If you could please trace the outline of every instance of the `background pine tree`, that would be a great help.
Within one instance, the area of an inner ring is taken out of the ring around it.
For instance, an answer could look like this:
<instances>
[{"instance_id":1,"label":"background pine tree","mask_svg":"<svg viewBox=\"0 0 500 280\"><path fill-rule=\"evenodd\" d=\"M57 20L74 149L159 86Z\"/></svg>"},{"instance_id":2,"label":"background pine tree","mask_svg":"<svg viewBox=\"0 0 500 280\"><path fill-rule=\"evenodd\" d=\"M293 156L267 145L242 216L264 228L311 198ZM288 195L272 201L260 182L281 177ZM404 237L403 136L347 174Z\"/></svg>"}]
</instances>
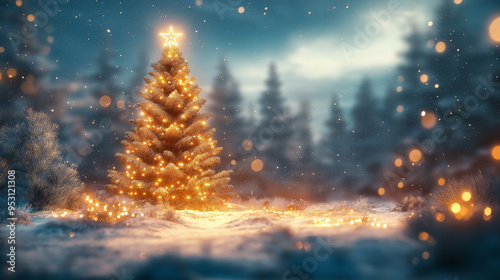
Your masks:
<instances>
[{"instance_id":1,"label":"background pine tree","mask_svg":"<svg viewBox=\"0 0 500 280\"><path fill-rule=\"evenodd\" d=\"M211 97L209 111L213 113L213 116L210 120L210 125L216 129L215 136L219 144L223 149L221 156L222 164L223 168L229 166L231 160L239 160L237 149L242 143L245 138L245 122L241 115L242 108L241 104L242 98L238 88L238 85L230 73L225 59L222 57L218 69L218 74L215 79L213 88L210 97Z\"/></svg>"},{"instance_id":2,"label":"background pine tree","mask_svg":"<svg viewBox=\"0 0 500 280\"><path fill-rule=\"evenodd\" d=\"M108 176L112 183L107 188L116 194L122 194L143 202L168 204L178 209L189 209L210 210L222 204L224 200L232 196L229 176L231 171L215 172L213 168L220 164L220 160L217 156L222 150L214 139L215 129L210 129L207 124L210 114L200 112L201 107L207 101L198 97L200 90L194 83L194 78L189 78L189 70L186 62L176 46L167 45L160 60L153 65L154 70L149 73L152 78L146 78L146 88L140 93L146 100L138 104L141 110L140 117L132 123L136 125L132 132L126 133L126 140L122 141L126 150L125 154L118 153L117 157L125 167L124 171L110 170Z\"/></svg>"}]
</instances>

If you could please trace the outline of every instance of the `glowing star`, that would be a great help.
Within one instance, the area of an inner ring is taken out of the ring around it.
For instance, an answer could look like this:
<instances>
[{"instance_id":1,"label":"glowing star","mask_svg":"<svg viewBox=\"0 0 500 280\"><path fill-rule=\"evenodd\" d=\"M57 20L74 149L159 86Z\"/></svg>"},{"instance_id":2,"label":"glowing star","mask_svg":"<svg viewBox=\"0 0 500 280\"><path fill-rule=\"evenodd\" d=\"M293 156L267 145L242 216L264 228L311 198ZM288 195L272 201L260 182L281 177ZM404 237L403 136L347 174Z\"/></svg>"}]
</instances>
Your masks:
<instances>
[{"instance_id":1,"label":"glowing star","mask_svg":"<svg viewBox=\"0 0 500 280\"><path fill-rule=\"evenodd\" d=\"M173 32L173 28L171 26L169 32L170 33L160 33L160 35L167 39L167 40L164 45L165 46L172 44L176 46L177 46L176 38L182 35L182 33L176 34Z\"/></svg>"}]
</instances>

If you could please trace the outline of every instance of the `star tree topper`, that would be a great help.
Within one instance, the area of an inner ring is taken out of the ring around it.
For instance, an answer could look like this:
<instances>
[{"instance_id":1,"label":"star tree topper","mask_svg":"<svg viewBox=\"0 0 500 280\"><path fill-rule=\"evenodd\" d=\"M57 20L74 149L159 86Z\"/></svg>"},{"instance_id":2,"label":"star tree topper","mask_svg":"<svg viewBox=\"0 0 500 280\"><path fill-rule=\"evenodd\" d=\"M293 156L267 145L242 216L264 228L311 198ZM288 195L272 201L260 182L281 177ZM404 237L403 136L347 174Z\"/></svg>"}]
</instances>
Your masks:
<instances>
[{"instance_id":1,"label":"star tree topper","mask_svg":"<svg viewBox=\"0 0 500 280\"><path fill-rule=\"evenodd\" d=\"M167 40L164 45L165 46L172 44L176 46L177 46L176 38L182 35L182 33L176 34L173 32L173 28L171 26L169 32L170 33L160 33L160 35L167 39Z\"/></svg>"}]
</instances>

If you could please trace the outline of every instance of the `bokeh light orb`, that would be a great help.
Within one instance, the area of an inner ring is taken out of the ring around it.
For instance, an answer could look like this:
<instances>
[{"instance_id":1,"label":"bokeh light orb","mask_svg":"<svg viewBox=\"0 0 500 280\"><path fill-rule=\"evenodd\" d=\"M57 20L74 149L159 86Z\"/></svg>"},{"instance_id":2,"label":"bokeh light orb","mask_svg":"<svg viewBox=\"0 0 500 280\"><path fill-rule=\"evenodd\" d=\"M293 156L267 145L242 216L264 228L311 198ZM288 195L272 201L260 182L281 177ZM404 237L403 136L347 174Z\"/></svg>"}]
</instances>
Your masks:
<instances>
[{"instance_id":1,"label":"bokeh light orb","mask_svg":"<svg viewBox=\"0 0 500 280\"><path fill-rule=\"evenodd\" d=\"M494 147L493 148L491 152L492 156L495 160L500 160L500 145L498 145Z\"/></svg>"},{"instance_id":2,"label":"bokeh light orb","mask_svg":"<svg viewBox=\"0 0 500 280\"><path fill-rule=\"evenodd\" d=\"M99 104L103 107L105 108L110 106L111 104L111 98L109 96L105 95L103 96L99 99Z\"/></svg>"},{"instance_id":3,"label":"bokeh light orb","mask_svg":"<svg viewBox=\"0 0 500 280\"><path fill-rule=\"evenodd\" d=\"M497 17L490 23L489 28L489 35L492 41L493 40L495 42L500 42L500 17Z\"/></svg>"},{"instance_id":4,"label":"bokeh light orb","mask_svg":"<svg viewBox=\"0 0 500 280\"><path fill-rule=\"evenodd\" d=\"M263 164L262 160L258 159L254 159L251 164L251 167L253 171L258 172L262 170L264 165Z\"/></svg>"},{"instance_id":5,"label":"bokeh light orb","mask_svg":"<svg viewBox=\"0 0 500 280\"><path fill-rule=\"evenodd\" d=\"M417 162L421 160L422 156L422 155L421 151L417 149L412 149L414 150L410 151L409 155L409 159L413 162Z\"/></svg>"},{"instance_id":6,"label":"bokeh light orb","mask_svg":"<svg viewBox=\"0 0 500 280\"><path fill-rule=\"evenodd\" d=\"M446 49L446 44L443 42L438 42L435 46L435 48L436 52L441 53L443 53Z\"/></svg>"},{"instance_id":7,"label":"bokeh light orb","mask_svg":"<svg viewBox=\"0 0 500 280\"><path fill-rule=\"evenodd\" d=\"M433 128L436 125L437 121L437 117L434 113L430 112L432 113L427 112L426 114L422 115L421 119L421 123L424 128L429 129Z\"/></svg>"},{"instance_id":8,"label":"bokeh light orb","mask_svg":"<svg viewBox=\"0 0 500 280\"><path fill-rule=\"evenodd\" d=\"M462 199L467 202L468 200L469 202L472 197L471 193L467 191L466 191L462 193Z\"/></svg>"},{"instance_id":9,"label":"bokeh light orb","mask_svg":"<svg viewBox=\"0 0 500 280\"><path fill-rule=\"evenodd\" d=\"M450 208L453 213L458 214L460 212L461 208L460 204L456 203L454 203L450 206L452 207Z\"/></svg>"}]
</instances>

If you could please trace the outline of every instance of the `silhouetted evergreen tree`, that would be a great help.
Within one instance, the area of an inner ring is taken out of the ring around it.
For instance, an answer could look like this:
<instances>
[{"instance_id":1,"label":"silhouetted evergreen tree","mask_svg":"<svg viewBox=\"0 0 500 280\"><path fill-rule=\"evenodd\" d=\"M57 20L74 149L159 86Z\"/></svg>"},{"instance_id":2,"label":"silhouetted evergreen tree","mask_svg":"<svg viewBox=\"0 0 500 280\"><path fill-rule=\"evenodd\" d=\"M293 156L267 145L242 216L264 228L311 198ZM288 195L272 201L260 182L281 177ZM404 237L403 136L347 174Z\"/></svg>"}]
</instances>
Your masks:
<instances>
[{"instance_id":1,"label":"silhouetted evergreen tree","mask_svg":"<svg viewBox=\"0 0 500 280\"><path fill-rule=\"evenodd\" d=\"M222 162L222 166L227 167L232 159L238 160L239 158L237 150L238 146L242 144L246 134L244 120L241 115L242 109L242 98L237 83L230 73L225 59L221 58L218 68L218 74L214 81L213 89L210 95L211 99L209 110L213 115L210 121L212 126L216 129L215 136L223 150L220 156Z\"/></svg>"},{"instance_id":2,"label":"silhouetted evergreen tree","mask_svg":"<svg viewBox=\"0 0 500 280\"><path fill-rule=\"evenodd\" d=\"M272 170L274 174L280 175L284 175L290 167L290 163L287 157L288 142L292 134L290 123L290 118L287 110L284 106L280 88L281 84L279 80L275 65L271 63L269 70L269 77L266 81L266 90L263 92L259 101L260 103L261 122L257 130L258 136L262 140L261 156L265 158L265 166Z\"/></svg>"}]
</instances>

